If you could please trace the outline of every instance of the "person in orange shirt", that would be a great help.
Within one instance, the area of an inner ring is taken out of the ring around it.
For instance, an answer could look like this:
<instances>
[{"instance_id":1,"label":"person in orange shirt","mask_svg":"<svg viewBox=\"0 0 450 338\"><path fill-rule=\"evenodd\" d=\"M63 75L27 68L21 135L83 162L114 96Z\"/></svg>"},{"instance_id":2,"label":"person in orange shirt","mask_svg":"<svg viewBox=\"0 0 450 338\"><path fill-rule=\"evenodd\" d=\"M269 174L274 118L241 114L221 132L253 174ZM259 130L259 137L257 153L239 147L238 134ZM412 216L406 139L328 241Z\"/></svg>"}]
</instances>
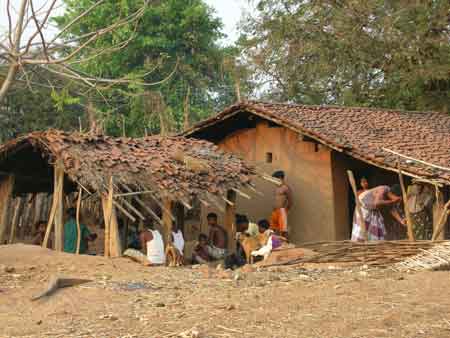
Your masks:
<instances>
[{"instance_id":1,"label":"person in orange shirt","mask_svg":"<svg viewBox=\"0 0 450 338\"><path fill-rule=\"evenodd\" d=\"M290 187L286 184L285 179L285 172L280 170L273 173L273 177L278 179L283 183L275 190L275 206L271 218L271 229L275 231L275 233L284 237L288 239L288 213L292 206L292 192Z\"/></svg>"}]
</instances>

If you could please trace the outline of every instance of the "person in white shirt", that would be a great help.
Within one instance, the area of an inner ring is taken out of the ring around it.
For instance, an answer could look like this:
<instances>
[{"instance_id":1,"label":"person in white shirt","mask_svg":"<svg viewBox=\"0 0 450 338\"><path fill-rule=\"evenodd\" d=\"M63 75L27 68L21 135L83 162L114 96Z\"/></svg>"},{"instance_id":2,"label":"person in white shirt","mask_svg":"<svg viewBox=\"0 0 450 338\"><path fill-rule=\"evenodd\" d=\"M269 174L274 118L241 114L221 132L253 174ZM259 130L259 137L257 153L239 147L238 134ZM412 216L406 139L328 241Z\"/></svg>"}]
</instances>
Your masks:
<instances>
[{"instance_id":1,"label":"person in white shirt","mask_svg":"<svg viewBox=\"0 0 450 338\"><path fill-rule=\"evenodd\" d=\"M184 256L184 250L185 242L184 237L182 232L178 227L177 223L175 222L173 222L172 229L172 241L174 246L178 251L181 256Z\"/></svg>"},{"instance_id":2,"label":"person in white shirt","mask_svg":"<svg viewBox=\"0 0 450 338\"><path fill-rule=\"evenodd\" d=\"M165 264L165 259L166 259L163 239L161 235L158 230L153 230L153 224L149 223L146 227L140 234L141 249L146 255L148 260L151 265L161 265Z\"/></svg>"}]
</instances>

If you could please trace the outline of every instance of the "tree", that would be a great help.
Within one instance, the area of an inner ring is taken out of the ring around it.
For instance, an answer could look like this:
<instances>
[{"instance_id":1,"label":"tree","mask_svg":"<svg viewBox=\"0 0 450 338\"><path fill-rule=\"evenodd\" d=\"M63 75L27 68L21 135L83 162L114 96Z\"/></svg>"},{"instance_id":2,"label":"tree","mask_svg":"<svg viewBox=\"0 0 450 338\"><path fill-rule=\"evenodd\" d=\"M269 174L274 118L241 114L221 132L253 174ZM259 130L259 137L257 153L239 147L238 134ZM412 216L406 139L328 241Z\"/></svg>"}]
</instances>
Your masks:
<instances>
[{"instance_id":1,"label":"tree","mask_svg":"<svg viewBox=\"0 0 450 338\"><path fill-rule=\"evenodd\" d=\"M349 1L321 0L260 0L257 5L257 13L248 17L244 25L241 43L250 62L262 81L268 81L271 85L267 94L272 99L317 104L328 104L361 105L423 110L428 109L449 111L450 92L450 2L443 0L426 2L401 0L391 1L374 0L370 1L359 0Z\"/></svg>"},{"instance_id":2,"label":"tree","mask_svg":"<svg viewBox=\"0 0 450 338\"><path fill-rule=\"evenodd\" d=\"M124 124L129 136L140 136L147 132L168 132L188 127L192 122L203 118L225 104L219 99L225 96L228 104L236 100L229 95L223 96L222 93L234 87L230 70L224 66L226 58L232 55L227 48L220 46L219 40L222 36L221 29L222 23L202 0L165 0L147 7L138 25L133 27L135 38L129 42L126 49L107 58L85 63L79 67L79 71L99 74L100 77L124 78L142 77L147 83L157 83L152 86L136 83L114 88L105 95L107 102L97 107L102 111L109 134L121 134ZM75 38L83 35L87 31L95 31L106 21L116 18L119 12L136 12L136 2L132 0L115 1L109 0L101 11L95 11L84 24L71 27L70 35ZM61 28L92 4L92 0L77 1L65 0L66 13L56 20ZM106 35L95 42L96 48L109 48L116 42ZM83 58L82 52L78 57Z\"/></svg>"},{"instance_id":3,"label":"tree","mask_svg":"<svg viewBox=\"0 0 450 338\"><path fill-rule=\"evenodd\" d=\"M116 83L115 79L102 79L78 72L73 67L73 60L82 54L84 58L78 58L77 63L95 59L123 49L133 36L126 35L119 36L116 32L124 27L133 26L138 22L147 6L147 0L134 1L136 10L128 13L116 13L115 20L106 20L95 30L84 30L82 35L72 38L66 33L75 27L83 27L85 23L94 12L101 10L106 2L105 0L90 1L90 5L81 10L61 27L58 34L50 38L45 35L45 30L57 6L58 0L50 0L41 8L36 8L32 0L20 0L18 10L13 10L10 0L6 0L5 7L8 18L8 28L6 34L0 38L0 76L4 77L0 85L0 103L3 102L14 83L18 81L26 83L29 88L38 84L32 79L33 74L30 69L40 68L68 79L76 80L95 90L97 83ZM107 48L94 48L95 43L100 39L108 36L115 43ZM120 83L128 83L129 79L121 79ZM83 3L83 1L72 1L72 3ZM29 35L24 33L30 31Z\"/></svg>"}]
</instances>

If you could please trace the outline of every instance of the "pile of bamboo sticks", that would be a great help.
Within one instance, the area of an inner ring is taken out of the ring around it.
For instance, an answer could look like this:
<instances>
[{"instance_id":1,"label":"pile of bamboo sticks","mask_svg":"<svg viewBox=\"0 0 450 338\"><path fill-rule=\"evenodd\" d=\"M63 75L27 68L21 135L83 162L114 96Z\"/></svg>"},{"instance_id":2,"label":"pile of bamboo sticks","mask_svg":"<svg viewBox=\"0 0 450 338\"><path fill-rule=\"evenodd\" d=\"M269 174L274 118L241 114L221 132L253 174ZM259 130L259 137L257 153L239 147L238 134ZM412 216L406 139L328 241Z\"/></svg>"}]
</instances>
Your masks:
<instances>
[{"instance_id":1,"label":"pile of bamboo sticks","mask_svg":"<svg viewBox=\"0 0 450 338\"><path fill-rule=\"evenodd\" d=\"M401 271L410 271L433 270L448 270L450 267L450 242L444 242L427 249L420 249L420 253L416 255L409 257L403 261L396 264L392 267L394 270Z\"/></svg>"},{"instance_id":2,"label":"pile of bamboo sticks","mask_svg":"<svg viewBox=\"0 0 450 338\"><path fill-rule=\"evenodd\" d=\"M340 242L319 242L302 245L302 247L318 252L315 256L303 259L298 262L307 263L356 263L374 266L386 267L405 260L412 256L415 256L423 252L423 250L428 250L444 242L420 241L413 242L405 241L393 241L361 242L344 241Z\"/></svg>"}]
</instances>

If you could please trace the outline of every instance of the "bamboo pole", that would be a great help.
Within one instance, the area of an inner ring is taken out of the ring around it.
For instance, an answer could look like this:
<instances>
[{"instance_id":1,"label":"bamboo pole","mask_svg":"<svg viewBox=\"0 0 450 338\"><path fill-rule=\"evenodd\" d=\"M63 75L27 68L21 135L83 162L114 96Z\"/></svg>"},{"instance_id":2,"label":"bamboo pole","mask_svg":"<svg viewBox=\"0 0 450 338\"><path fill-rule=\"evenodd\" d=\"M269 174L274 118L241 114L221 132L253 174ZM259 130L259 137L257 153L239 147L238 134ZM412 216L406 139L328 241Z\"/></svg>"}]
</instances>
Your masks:
<instances>
[{"instance_id":1,"label":"bamboo pole","mask_svg":"<svg viewBox=\"0 0 450 338\"><path fill-rule=\"evenodd\" d=\"M358 196L357 191L356 183L353 172L350 170L348 170L347 173L349 180L355 199L355 201L357 217L356 217L360 227L362 236L366 242L368 239L368 235L367 231L363 217L363 214L361 208L361 203Z\"/></svg>"},{"instance_id":2,"label":"bamboo pole","mask_svg":"<svg viewBox=\"0 0 450 338\"><path fill-rule=\"evenodd\" d=\"M434 234L433 232L432 240L435 241L438 237L443 229L444 229L446 223L449 215L450 199L444 206L442 209L441 215L438 222L436 229L434 229Z\"/></svg>"},{"instance_id":3,"label":"bamboo pole","mask_svg":"<svg viewBox=\"0 0 450 338\"><path fill-rule=\"evenodd\" d=\"M225 204L225 228L227 232L227 240L228 250L230 253L234 253L236 249L236 245L235 240L236 236L235 215L236 211L235 206L236 195L235 192L230 190L227 195L227 200L231 202L231 204L227 202Z\"/></svg>"},{"instance_id":4,"label":"bamboo pole","mask_svg":"<svg viewBox=\"0 0 450 338\"><path fill-rule=\"evenodd\" d=\"M11 222L11 227L9 240L9 244L10 244L14 243L16 235L16 230L18 225L21 212L23 204L23 199L22 197L18 197L15 204L14 209L14 213Z\"/></svg>"},{"instance_id":5,"label":"bamboo pole","mask_svg":"<svg viewBox=\"0 0 450 338\"><path fill-rule=\"evenodd\" d=\"M439 187L435 186L435 200L433 204L433 208L432 212L433 216L433 235L439 228L442 210L444 210L444 197L442 191L440 191ZM441 231L437 237L435 238L443 240L446 234Z\"/></svg>"},{"instance_id":6,"label":"bamboo pole","mask_svg":"<svg viewBox=\"0 0 450 338\"><path fill-rule=\"evenodd\" d=\"M413 229L412 224L412 220L408 207L407 208L408 203L408 199L406 189L404 182L404 180L401 168L400 169L400 165L398 162L398 171L399 179L403 197L404 209L406 217L407 223L407 227L408 237L409 241L415 241Z\"/></svg>"},{"instance_id":7,"label":"bamboo pole","mask_svg":"<svg viewBox=\"0 0 450 338\"><path fill-rule=\"evenodd\" d=\"M8 209L10 202L13 190L14 184L14 175L8 175L0 184L0 205L1 203L0 212L1 212L0 217L0 245L4 243L6 231L8 226L7 217L8 213Z\"/></svg>"},{"instance_id":8,"label":"bamboo pole","mask_svg":"<svg viewBox=\"0 0 450 338\"><path fill-rule=\"evenodd\" d=\"M64 231L63 227L64 227L63 221L64 215L64 196L63 192L64 192L63 188L64 180L64 172L63 168L60 163L56 168L56 176L58 181L57 198L57 203L55 217L54 221L55 223L55 251L63 251L63 241Z\"/></svg>"},{"instance_id":9,"label":"bamboo pole","mask_svg":"<svg viewBox=\"0 0 450 338\"><path fill-rule=\"evenodd\" d=\"M168 210L172 210L172 202L169 198L165 197L163 201L164 209L162 210L163 234L164 241L166 245L172 242L172 219L169 215L167 211Z\"/></svg>"},{"instance_id":10,"label":"bamboo pole","mask_svg":"<svg viewBox=\"0 0 450 338\"><path fill-rule=\"evenodd\" d=\"M80 186L78 193L77 203L76 208L76 213L77 233L77 239L76 254L79 255L80 248L81 242L81 238L82 234L81 233L80 216L80 212L82 197L82 189Z\"/></svg>"}]
</instances>

